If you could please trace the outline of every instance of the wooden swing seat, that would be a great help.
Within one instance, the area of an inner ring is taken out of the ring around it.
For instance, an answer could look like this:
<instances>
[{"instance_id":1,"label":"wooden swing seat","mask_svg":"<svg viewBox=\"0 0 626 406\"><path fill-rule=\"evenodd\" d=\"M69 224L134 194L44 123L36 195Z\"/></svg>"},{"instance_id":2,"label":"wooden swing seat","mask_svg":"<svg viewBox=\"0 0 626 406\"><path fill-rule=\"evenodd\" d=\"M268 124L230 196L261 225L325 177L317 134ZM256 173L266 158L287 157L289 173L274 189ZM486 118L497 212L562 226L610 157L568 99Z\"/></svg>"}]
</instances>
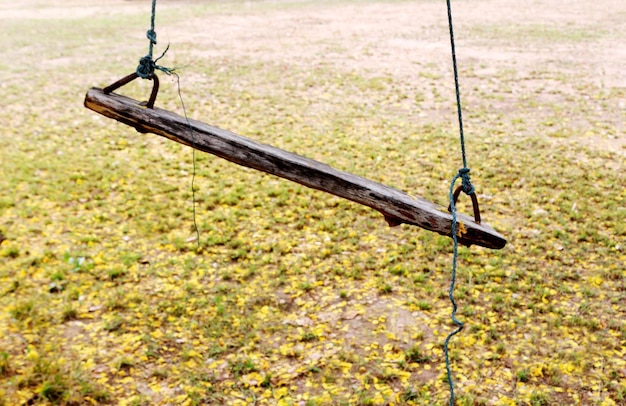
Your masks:
<instances>
[{"instance_id":1,"label":"wooden swing seat","mask_svg":"<svg viewBox=\"0 0 626 406\"><path fill-rule=\"evenodd\" d=\"M232 162L290 180L308 187L329 193L372 208L382 213L391 227L404 223L413 225L451 237L452 217L444 208L422 198L414 198L401 191L359 176L338 170L320 162L277 148L195 120L185 118L172 112L154 107L146 108L145 104L125 96L107 92L99 88L92 88L87 92L84 104L89 109L128 125L143 133L153 133L194 148L220 157ZM476 222L468 215L458 214L458 242L468 246L473 244L494 249L502 249L506 244L506 239L487 224Z\"/></svg>"}]
</instances>

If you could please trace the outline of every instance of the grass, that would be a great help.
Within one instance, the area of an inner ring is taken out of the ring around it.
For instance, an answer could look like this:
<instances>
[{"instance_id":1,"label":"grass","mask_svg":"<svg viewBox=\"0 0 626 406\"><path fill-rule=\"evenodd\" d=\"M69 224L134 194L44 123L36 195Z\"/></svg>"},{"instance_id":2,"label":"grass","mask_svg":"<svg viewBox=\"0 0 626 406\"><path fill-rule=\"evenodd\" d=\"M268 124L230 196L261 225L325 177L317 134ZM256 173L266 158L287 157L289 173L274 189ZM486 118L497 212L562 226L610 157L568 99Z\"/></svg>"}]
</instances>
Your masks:
<instances>
[{"instance_id":1,"label":"grass","mask_svg":"<svg viewBox=\"0 0 626 406\"><path fill-rule=\"evenodd\" d=\"M406 226L391 229L371 210L202 154L197 154L196 207L201 249L192 238L191 150L153 135L142 135L83 109L81 102L87 87L124 76L147 45L139 33L147 15L138 9L122 16L102 14L96 20L80 17L43 24L33 19L13 19L0 26L0 60L11 61L9 82L3 80L0 141L0 250L0 404L281 404L339 405L350 404L446 404L448 393L441 345L450 331L448 291L452 243L448 238ZM467 90L470 163L485 219L509 239L506 249L497 252L461 246L457 290L460 316L467 327L450 342L459 404L625 404L624 351L626 345L624 269L626 243L623 151L597 148L583 139L610 139L624 131L618 114L598 113L619 105L624 88L601 88L587 70L525 70L522 66L502 64L486 57L483 62L496 73L485 80L471 61L462 61L461 80ZM293 60L248 54L246 50L215 46L216 57L198 57L200 46L176 39L180 32L194 34L192 22L242 15L273 16L279 6L260 3L254 7L240 3L174 8L158 23L168 28L173 50L161 61L168 66L189 66L181 70L182 90L190 116L322 161L441 203L457 165L458 145L449 76L430 60L416 61L411 81L392 71L331 58L320 64L314 52ZM583 40L577 32L531 24L533 42L556 41L576 46L611 34L609 27ZM164 77L157 105L180 112L175 84ZM123 91L142 99L150 84L136 82ZM315 49L352 49L337 39L311 45ZM336 2L325 2L306 10L340 7ZM393 11L413 2L384 2ZM353 2L364 8L381 6L375 2ZM460 198L461 210L469 211L468 199ZM374 57L384 50L368 44ZM64 57L70 62L41 63ZM297 13L297 5L282 9Z\"/></svg>"}]
</instances>

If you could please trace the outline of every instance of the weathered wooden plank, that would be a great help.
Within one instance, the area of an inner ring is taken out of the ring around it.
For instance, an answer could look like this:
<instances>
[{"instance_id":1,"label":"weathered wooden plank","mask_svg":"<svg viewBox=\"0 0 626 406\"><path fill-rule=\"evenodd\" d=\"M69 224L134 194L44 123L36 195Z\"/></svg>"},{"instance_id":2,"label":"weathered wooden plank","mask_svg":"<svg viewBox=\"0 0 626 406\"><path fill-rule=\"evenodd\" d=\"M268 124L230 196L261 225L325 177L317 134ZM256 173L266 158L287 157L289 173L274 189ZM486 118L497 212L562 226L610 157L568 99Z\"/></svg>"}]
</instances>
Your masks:
<instances>
[{"instance_id":1,"label":"weathered wooden plank","mask_svg":"<svg viewBox=\"0 0 626 406\"><path fill-rule=\"evenodd\" d=\"M421 198L414 198L401 191L356 175L341 171L319 162L278 148L267 145L219 128L194 120L187 121L184 117L159 108L147 109L136 100L116 94L105 94L101 89L93 88L88 91L85 100L85 106L107 117L112 118L135 128L141 132L149 132L218 156L240 165L252 168L296 182L305 186L326 192L372 208L382 213L391 227L405 222L451 237L452 217L444 208ZM459 238L459 242L466 245L473 244L495 249L503 248L507 241L486 223L476 224L471 217L459 213L458 219L463 225L464 233Z\"/></svg>"}]
</instances>

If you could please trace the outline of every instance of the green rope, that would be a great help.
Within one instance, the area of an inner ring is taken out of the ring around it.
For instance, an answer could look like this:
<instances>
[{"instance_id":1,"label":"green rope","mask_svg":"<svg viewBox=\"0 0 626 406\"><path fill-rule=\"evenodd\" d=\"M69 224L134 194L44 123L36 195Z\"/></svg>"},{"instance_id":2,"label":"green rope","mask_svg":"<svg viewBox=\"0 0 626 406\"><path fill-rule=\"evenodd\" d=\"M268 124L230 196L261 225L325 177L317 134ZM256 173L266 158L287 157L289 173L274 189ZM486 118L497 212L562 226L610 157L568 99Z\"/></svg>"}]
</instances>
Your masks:
<instances>
[{"instance_id":1,"label":"green rope","mask_svg":"<svg viewBox=\"0 0 626 406\"><path fill-rule=\"evenodd\" d=\"M138 76L147 79L152 79L156 69L170 75L174 75L177 80L177 88L178 94L187 124L192 134L192 160L193 164L191 184L192 194L192 200L193 224L196 235L197 248L200 252L200 235L196 217L196 207L195 182L197 169L196 164L195 133L191 125L181 91L180 77L173 68L168 68L161 66L155 63L165 55L169 48L169 44L161 55L153 61L153 51L154 47L157 43L157 34L155 30L156 8L156 0L152 0L151 21L151 26L146 35L150 42L148 54L140 59L136 72Z\"/></svg>"},{"instance_id":2,"label":"green rope","mask_svg":"<svg viewBox=\"0 0 626 406\"><path fill-rule=\"evenodd\" d=\"M462 331L464 324L456 318L457 306L454 296L454 290L456 282L458 255L457 216L456 209L453 196L455 183L460 177L462 180L462 190L469 195L475 193L475 189L471 183L469 174L470 170L467 166L465 143L463 128L462 110L458 74L451 8L451 1L447 0L448 19L454 75L458 120L459 120L460 140L462 155L463 166L454 177L452 180L449 193L450 209L452 216L452 226L451 230L453 241L453 257L451 281L449 289L449 298L452 305L451 319L457 328L448 335L445 341L444 348L447 376L450 393L449 405L453 406L455 398L453 381L449 356L449 343L451 338Z\"/></svg>"},{"instance_id":3,"label":"green rope","mask_svg":"<svg viewBox=\"0 0 626 406\"><path fill-rule=\"evenodd\" d=\"M157 34L155 30L156 4L156 0L152 0L151 27L146 34L150 42L149 45L149 53L140 59L136 72L138 76L144 79L151 79L153 76L156 69L169 75L173 73L174 69L164 67L157 64L158 61L165 55L169 48L169 44L163 53L157 58L153 60L153 49L157 42Z\"/></svg>"},{"instance_id":4,"label":"green rope","mask_svg":"<svg viewBox=\"0 0 626 406\"><path fill-rule=\"evenodd\" d=\"M452 17L451 4L450 0L446 0L447 2L448 20L451 45L451 49L453 65L454 78L456 95L458 119L459 119L460 139L462 152L463 166L465 168L467 168L467 164L465 146L464 134L463 127L462 108L461 104L459 83L458 74L456 52L454 38Z\"/></svg>"},{"instance_id":5,"label":"green rope","mask_svg":"<svg viewBox=\"0 0 626 406\"><path fill-rule=\"evenodd\" d=\"M457 216L457 214L453 196L455 183L462 176L461 171L468 168L462 168L454 177L451 183L449 195L450 204L450 208L452 216L452 227L451 231L453 240L453 257L451 283L449 289L449 299L452 304L451 320L458 327L446 337L444 348L447 376L450 393L450 406L454 406L454 386L451 369L449 355L449 343L452 337L462 331L464 324L456 318L457 306L454 296L454 290L456 282L458 255ZM469 169L465 174L468 176Z\"/></svg>"}]
</instances>

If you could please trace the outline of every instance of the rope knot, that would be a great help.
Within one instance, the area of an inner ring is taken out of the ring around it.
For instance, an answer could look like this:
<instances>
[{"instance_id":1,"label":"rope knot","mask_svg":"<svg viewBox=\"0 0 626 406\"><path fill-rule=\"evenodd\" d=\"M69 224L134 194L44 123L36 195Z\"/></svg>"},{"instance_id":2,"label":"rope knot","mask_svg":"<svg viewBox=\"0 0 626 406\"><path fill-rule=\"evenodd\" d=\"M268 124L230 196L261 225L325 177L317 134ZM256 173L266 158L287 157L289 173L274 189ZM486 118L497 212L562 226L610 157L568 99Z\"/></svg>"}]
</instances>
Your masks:
<instances>
[{"instance_id":1,"label":"rope knot","mask_svg":"<svg viewBox=\"0 0 626 406\"><path fill-rule=\"evenodd\" d=\"M164 52L157 58L153 60L151 54L146 55L140 59L139 64L136 70L138 76L144 79L152 79L156 70L158 70L168 75L170 75L175 72L175 68L169 68L156 64L165 54L169 48L169 44Z\"/></svg>"},{"instance_id":2,"label":"rope knot","mask_svg":"<svg viewBox=\"0 0 626 406\"><path fill-rule=\"evenodd\" d=\"M144 79L150 79L152 78L157 67L156 62L152 60L152 58L149 54L140 59L139 64L136 70L138 76Z\"/></svg>"},{"instance_id":3,"label":"rope knot","mask_svg":"<svg viewBox=\"0 0 626 406\"><path fill-rule=\"evenodd\" d=\"M471 182L469 172L470 174L470 169L466 167L459 169L459 176L461 177L462 181L462 191L468 195L471 195L475 193L475 189Z\"/></svg>"},{"instance_id":4,"label":"rope knot","mask_svg":"<svg viewBox=\"0 0 626 406\"><path fill-rule=\"evenodd\" d=\"M157 43L157 34L155 30L153 29L149 29L146 34L147 38L150 40L151 44L156 45Z\"/></svg>"}]
</instances>

